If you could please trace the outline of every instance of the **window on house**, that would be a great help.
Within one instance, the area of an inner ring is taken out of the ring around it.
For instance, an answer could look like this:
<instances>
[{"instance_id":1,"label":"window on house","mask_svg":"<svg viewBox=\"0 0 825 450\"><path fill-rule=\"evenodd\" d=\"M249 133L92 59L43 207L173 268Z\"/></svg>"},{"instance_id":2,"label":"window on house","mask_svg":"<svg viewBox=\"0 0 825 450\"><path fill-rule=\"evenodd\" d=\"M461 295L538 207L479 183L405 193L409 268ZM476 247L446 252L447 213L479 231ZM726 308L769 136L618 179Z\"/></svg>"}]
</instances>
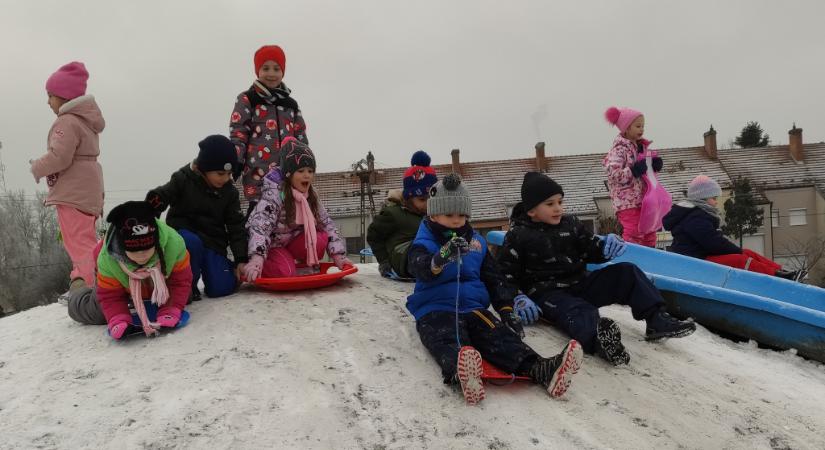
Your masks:
<instances>
[{"instance_id":1,"label":"window on house","mask_svg":"<svg viewBox=\"0 0 825 450\"><path fill-rule=\"evenodd\" d=\"M779 210L772 210L771 215L771 225L774 229L775 228L780 226L779 215Z\"/></svg>"},{"instance_id":2,"label":"window on house","mask_svg":"<svg viewBox=\"0 0 825 450\"><path fill-rule=\"evenodd\" d=\"M750 249L758 253L763 254L765 253L764 246L765 248L765 236L762 234L756 234L752 235L747 235L743 237L743 247ZM734 243L738 245L738 241Z\"/></svg>"},{"instance_id":3,"label":"window on house","mask_svg":"<svg viewBox=\"0 0 825 450\"><path fill-rule=\"evenodd\" d=\"M789 221L790 226L796 226L807 225L807 210L804 208L799 208L795 209L789 209Z\"/></svg>"}]
</instances>

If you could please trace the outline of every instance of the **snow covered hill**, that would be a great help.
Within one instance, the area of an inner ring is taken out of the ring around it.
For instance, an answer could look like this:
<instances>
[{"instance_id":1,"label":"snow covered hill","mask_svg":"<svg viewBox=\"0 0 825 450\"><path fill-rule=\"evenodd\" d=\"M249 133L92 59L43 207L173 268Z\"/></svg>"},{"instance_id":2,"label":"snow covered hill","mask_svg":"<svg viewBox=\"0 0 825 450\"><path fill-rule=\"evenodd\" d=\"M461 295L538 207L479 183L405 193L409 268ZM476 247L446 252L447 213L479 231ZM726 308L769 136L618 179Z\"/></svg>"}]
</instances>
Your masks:
<instances>
[{"instance_id":1,"label":"snow covered hill","mask_svg":"<svg viewBox=\"0 0 825 450\"><path fill-rule=\"evenodd\" d=\"M413 286L382 280L374 265L363 265L360 272L332 288L302 293L277 294L246 290L227 299L206 299L191 306L192 319L188 327L152 340L137 338L120 344L106 337L104 327L81 326L68 319L65 307L55 304L0 319L0 448L159 448L368 448L483 448L494 449L567 448L701 448L784 449L825 448L825 367L788 353L778 353L724 340L701 328L691 337L654 345L643 341L643 323L633 321L628 309L613 306L602 310L621 324L632 360L629 367L615 368L589 356L563 400L553 400L535 385L489 387L487 398L479 407L466 407L460 394L441 384L439 370L419 341L403 302ZM566 339L545 324L528 328L527 341L545 356L557 352Z\"/></svg>"}]
</instances>

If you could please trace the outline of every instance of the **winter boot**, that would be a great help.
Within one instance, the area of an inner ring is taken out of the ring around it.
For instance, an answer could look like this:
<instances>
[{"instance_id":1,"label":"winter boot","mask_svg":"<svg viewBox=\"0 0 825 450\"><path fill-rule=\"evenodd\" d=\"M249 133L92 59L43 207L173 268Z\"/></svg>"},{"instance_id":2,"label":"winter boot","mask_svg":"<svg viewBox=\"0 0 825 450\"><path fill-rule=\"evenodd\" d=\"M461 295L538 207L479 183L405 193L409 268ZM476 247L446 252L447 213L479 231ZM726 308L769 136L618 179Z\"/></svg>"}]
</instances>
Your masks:
<instances>
[{"instance_id":1,"label":"winter boot","mask_svg":"<svg viewBox=\"0 0 825 450\"><path fill-rule=\"evenodd\" d=\"M629 364L630 358L621 341L621 334L619 326L611 319L604 317L599 319L596 332L597 344L597 354L615 366L624 365Z\"/></svg>"},{"instance_id":2,"label":"winter boot","mask_svg":"<svg viewBox=\"0 0 825 450\"><path fill-rule=\"evenodd\" d=\"M694 332L696 328L695 324L692 320L682 321L670 316L663 308L656 311L646 320L647 324L646 331L646 340L653 341L665 338L675 338L688 336Z\"/></svg>"},{"instance_id":3,"label":"winter boot","mask_svg":"<svg viewBox=\"0 0 825 450\"><path fill-rule=\"evenodd\" d=\"M557 398L563 395L570 386L572 375L576 373L580 368L583 354L580 344L575 340L570 340L561 353L550 358L539 358L528 373L529 377L535 382L544 386L551 397Z\"/></svg>"},{"instance_id":4,"label":"winter boot","mask_svg":"<svg viewBox=\"0 0 825 450\"><path fill-rule=\"evenodd\" d=\"M193 285L192 288L190 295L187 302L187 305L191 304L194 301L200 301L202 298L201 292L197 286Z\"/></svg>"},{"instance_id":5,"label":"winter boot","mask_svg":"<svg viewBox=\"0 0 825 450\"><path fill-rule=\"evenodd\" d=\"M69 289L58 297L57 300L58 303L65 306L68 305L68 301L71 296L73 292L86 286L85 281L81 278L75 278L70 281Z\"/></svg>"},{"instance_id":6,"label":"winter boot","mask_svg":"<svg viewBox=\"0 0 825 450\"><path fill-rule=\"evenodd\" d=\"M474 348L470 346L464 346L459 350L457 365L457 376L466 402L470 405L474 405L485 399L485 394L482 377L482 359L480 353Z\"/></svg>"}]
</instances>

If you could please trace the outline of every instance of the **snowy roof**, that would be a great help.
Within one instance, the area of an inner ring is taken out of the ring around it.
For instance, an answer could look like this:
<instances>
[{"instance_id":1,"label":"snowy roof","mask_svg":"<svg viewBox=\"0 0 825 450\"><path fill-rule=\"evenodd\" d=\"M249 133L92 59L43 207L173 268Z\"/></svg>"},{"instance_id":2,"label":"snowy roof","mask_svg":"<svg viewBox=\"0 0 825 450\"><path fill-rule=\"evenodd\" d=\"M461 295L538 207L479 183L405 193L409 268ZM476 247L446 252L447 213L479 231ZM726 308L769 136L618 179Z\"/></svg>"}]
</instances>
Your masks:
<instances>
[{"instance_id":1,"label":"snowy roof","mask_svg":"<svg viewBox=\"0 0 825 450\"><path fill-rule=\"evenodd\" d=\"M803 146L803 161L797 162L792 159L787 145L756 148L732 149L719 150L718 155L723 166L729 173L749 178L754 186L763 189L767 189L811 185L815 185L821 192L825 192L825 142L816 144L807 144Z\"/></svg>"}]
</instances>

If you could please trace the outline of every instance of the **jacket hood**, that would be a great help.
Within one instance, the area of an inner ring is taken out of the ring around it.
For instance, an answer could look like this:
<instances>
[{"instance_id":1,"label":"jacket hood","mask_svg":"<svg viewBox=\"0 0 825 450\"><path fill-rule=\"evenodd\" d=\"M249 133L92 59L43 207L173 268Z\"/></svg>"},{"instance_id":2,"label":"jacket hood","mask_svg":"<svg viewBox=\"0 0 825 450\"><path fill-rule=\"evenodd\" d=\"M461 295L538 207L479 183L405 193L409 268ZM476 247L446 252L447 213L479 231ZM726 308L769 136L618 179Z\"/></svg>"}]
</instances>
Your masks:
<instances>
[{"instance_id":1,"label":"jacket hood","mask_svg":"<svg viewBox=\"0 0 825 450\"><path fill-rule=\"evenodd\" d=\"M101 133L105 127L105 122L101 111L92 95L84 95L71 100L61 106L58 111L58 116L69 114L76 116L89 126L95 133Z\"/></svg>"},{"instance_id":2,"label":"jacket hood","mask_svg":"<svg viewBox=\"0 0 825 450\"><path fill-rule=\"evenodd\" d=\"M682 201L673 205L671 209L663 218L663 227L670 232L675 227L691 213L698 209L691 203Z\"/></svg>"},{"instance_id":3,"label":"jacket hood","mask_svg":"<svg viewBox=\"0 0 825 450\"><path fill-rule=\"evenodd\" d=\"M387 193L386 201L402 205L404 204L403 193L403 189L390 189Z\"/></svg>"}]
</instances>

